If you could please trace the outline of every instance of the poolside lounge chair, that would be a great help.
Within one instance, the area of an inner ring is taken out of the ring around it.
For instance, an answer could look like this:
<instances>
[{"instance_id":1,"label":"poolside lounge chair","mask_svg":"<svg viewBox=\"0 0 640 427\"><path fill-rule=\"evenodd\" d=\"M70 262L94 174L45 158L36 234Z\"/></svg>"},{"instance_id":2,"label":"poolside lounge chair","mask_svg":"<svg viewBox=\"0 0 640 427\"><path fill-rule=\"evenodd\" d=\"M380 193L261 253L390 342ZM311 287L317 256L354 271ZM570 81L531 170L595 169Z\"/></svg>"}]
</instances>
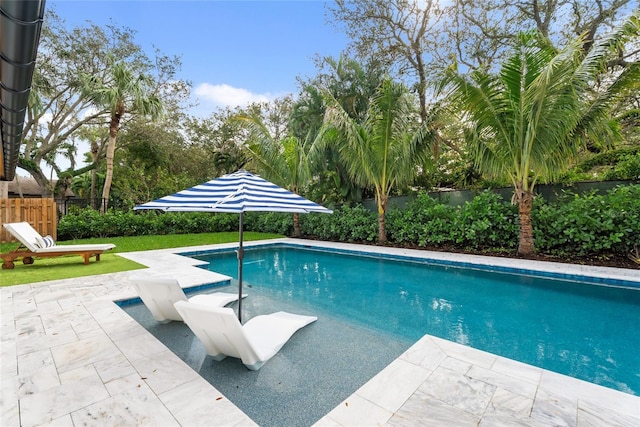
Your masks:
<instances>
[{"instance_id":1,"label":"poolside lounge chair","mask_svg":"<svg viewBox=\"0 0 640 427\"><path fill-rule=\"evenodd\" d=\"M202 294L187 298L178 281L172 278L146 277L131 277L132 283L146 307L148 308L155 320L162 322L171 320L178 321L184 320L175 309L174 304L179 301L189 301L207 306L222 307L238 299L238 293L227 293L219 292L208 294ZM248 295L243 294L243 299Z\"/></svg>"},{"instance_id":2,"label":"poolside lounge chair","mask_svg":"<svg viewBox=\"0 0 640 427\"><path fill-rule=\"evenodd\" d=\"M202 343L208 354L218 362L228 356L240 358L245 366L251 370L257 370L278 352L297 330L317 320L317 317L297 315L285 312L279 312L268 315L255 316L242 326L232 309L228 308L209 307L195 303L182 301L175 304L176 309L181 315L185 322Z\"/></svg>"},{"instance_id":3,"label":"poolside lounge chair","mask_svg":"<svg viewBox=\"0 0 640 427\"><path fill-rule=\"evenodd\" d=\"M56 245L54 241L48 235L44 238L27 222L20 222L16 223L7 223L3 226L22 243L16 250L0 255L3 261L2 269L13 269L15 260L22 258L24 264L33 264L34 257L42 258L51 257L56 257L73 254L83 256L85 265L89 263L90 258L95 256L97 262L100 260L100 254L107 250L114 248L115 244L92 244L70 245Z\"/></svg>"}]
</instances>

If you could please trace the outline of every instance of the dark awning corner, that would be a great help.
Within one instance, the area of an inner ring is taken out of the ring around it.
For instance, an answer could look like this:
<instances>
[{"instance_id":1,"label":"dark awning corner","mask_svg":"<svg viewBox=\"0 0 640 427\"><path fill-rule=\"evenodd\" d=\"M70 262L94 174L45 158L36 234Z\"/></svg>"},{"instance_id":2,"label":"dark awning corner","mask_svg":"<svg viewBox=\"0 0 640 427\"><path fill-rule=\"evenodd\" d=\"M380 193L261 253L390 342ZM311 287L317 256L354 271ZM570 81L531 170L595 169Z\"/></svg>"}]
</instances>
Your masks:
<instances>
[{"instance_id":1,"label":"dark awning corner","mask_svg":"<svg viewBox=\"0 0 640 427\"><path fill-rule=\"evenodd\" d=\"M24 122L35 64L36 56L42 27L45 5L45 0L0 0L0 123L1 139L0 162L0 181L10 181L14 178L22 137Z\"/></svg>"}]
</instances>

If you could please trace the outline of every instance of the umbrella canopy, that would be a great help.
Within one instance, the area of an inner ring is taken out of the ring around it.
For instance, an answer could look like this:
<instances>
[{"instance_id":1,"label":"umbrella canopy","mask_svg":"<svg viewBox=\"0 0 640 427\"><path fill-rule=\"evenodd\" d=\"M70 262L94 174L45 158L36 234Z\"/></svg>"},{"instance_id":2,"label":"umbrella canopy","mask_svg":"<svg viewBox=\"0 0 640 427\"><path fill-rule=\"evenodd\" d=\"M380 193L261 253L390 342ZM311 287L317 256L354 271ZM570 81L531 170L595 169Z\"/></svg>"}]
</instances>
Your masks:
<instances>
[{"instance_id":1,"label":"umbrella canopy","mask_svg":"<svg viewBox=\"0 0 640 427\"><path fill-rule=\"evenodd\" d=\"M249 211L272 212L307 213L311 212L332 213L332 211L244 170L240 170L168 196L134 207L134 210L149 209L156 209L166 211L187 211L240 213L239 230L238 271L239 301L238 299L238 317L241 322L242 280L243 244L243 213Z\"/></svg>"},{"instance_id":2,"label":"umbrella canopy","mask_svg":"<svg viewBox=\"0 0 640 427\"><path fill-rule=\"evenodd\" d=\"M135 207L134 209L158 209L166 211L194 211L240 213L250 211L304 213L315 212L332 213L332 211L244 170L220 177L196 186Z\"/></svg>"}]
</instances>

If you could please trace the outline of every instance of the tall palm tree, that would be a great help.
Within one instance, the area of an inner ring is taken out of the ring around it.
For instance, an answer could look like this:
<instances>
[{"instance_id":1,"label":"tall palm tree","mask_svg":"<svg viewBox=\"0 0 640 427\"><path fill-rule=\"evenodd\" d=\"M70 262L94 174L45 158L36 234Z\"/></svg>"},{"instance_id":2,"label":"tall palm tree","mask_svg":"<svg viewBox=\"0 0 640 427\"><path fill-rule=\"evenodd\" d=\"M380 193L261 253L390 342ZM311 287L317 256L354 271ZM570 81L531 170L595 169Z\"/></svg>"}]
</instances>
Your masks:
<instances>
[{"instance_id":1,"label":"tall palm tree","mask_svg":"<svg viewBox=\"0 0 640 427\"><path fill-rule=\"evenodd\" d=\"M309 181L311 176L308 153L310 144L290 134L280 139L274 137L267 127L258 115L254 114L248 115L242 114L237 116L237 120L241 120L247 124L250 131L250 142L247 147L251 160L264 178L293 192L298 194ZM300 238L301 232L298 213L293 214L294 235Z\"/></svg>"},{"instance_id":2,"label":"tall palm tree","mask_svg":"<svg viewBox=\"0 0 640 427\"><path fill-rule=\"evenodd\" d=\"M608 113L612 105L624 95L638 89L640 80L640 63L635 63L615 73L610 73L607 63L622 51L626 42L640 33L640 14L636 13L611 33L595 42L594 47L585 55L583 37L578 37L559 52L534 33L521 34L513 53L502 65L501 71L496 75L481 70L465 77L450 69L444 84L451 84L450 100L460 106L463 113L462 119L470 122L469 141L474 148L477 167L491 177L508 177L514 187L514 201L519 207L520 232L518 254L531 255L535 250L531 214L535 183L552 181L569 166L586 140L615 137Z\"/></svg>"},{"instance_id":3,"label":"tall palm tree","mask_svg":"<svg viewBox=\"0 0 640 427\"><path fill-rule=\"evenodd\" d=\"M377 205L379 230L378 241L383 245L387 240L385 218L389 197L393 189L405 187L414 181L417 166L427 161L429 142L433 141L434 134L429 127L431 121L427 120L420 125L415 106L409 93L402 84L385 78L371 99L364 119L360 121L350 116L338 100L329 93L325 94L327 106L324 125L314 145L314 151L322 149L329 143L338 151L352 179L359 185L373 188Z\"/></svg>"},{"instance_id":4,"label":"tall palm tree","mask_svg":"<svg viewBox=\"0 0 640 427\"><path fill-rule=\"evenodd\" d=\"M154 118L158 117L162 111L162 105L160 100L153 92L153 81L150 77L143 74L138 74L124 62L115 62L112 67L108 81L103 82L93 76L83 76L82 80L84 93L91 98L96 105L107 108L110 113L109 130L109 137L106 152L106 171L102 197L104 202L101 209L102 212L107 211L113 175L113 163L117 138L123 116L127 113L133 113Z\"/></svg>"},{"instance_id":5,"label":"tall palm tree","mask_svg":"<svg viewBox=\"0 0 640 427\"><path fill-rule=\"evenodd\" d=\"M373 60L363 64L341 54L339 58L325 57L318 64L319 72L315 78L303 83L301 91L291 113L290 127L294 135L302 139L314 140L322 125L326 107L323 97L323 90L329 92L342 106L349 116L357 120L362 120L367 110L369 101L384 78L384 71L380 63ZM317 169L313 171L316 184L321 187L334 186L333 191L325 191L323 195L329 199L333 198L327 193L331 193L342 202L361 202L363 189L349 178L346 168L335 149L328 145L323 153L318 153L317 162L313 162Z\"/></svg>"}]
</instances>

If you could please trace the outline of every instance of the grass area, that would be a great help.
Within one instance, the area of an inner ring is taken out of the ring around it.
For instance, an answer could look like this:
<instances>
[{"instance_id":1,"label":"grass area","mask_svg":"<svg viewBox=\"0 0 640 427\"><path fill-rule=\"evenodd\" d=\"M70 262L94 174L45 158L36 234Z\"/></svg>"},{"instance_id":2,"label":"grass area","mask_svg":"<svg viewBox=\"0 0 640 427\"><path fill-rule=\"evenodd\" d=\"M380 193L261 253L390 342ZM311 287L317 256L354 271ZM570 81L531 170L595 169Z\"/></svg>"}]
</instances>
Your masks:
<instances>
[{"instance_id":1,"label":"grass area","mask_svg":"<svg viewBox=\"0 0 640 427\"><path fill-rule=\"evenodd\" d=\"M72 255L55 258L36 259L33 265L25 265L20 261L15 263L15 268L11 270L2 270L0 280L0 286L6 286L95 275L140 269L147 267L116 255L118 253L213 244L237 242L238 238L238 232L227 232L223 233L211 233L176 235L165 235L83 239L71 241L57 242L57 244L113 243L117 246L112 250L101 255L101 260L97 263L93 258L89 265L84 265L82 256ZM244 232L244 241L279 238L284 236L275 234ZM18 248L18 243L1 243L0 252L4 253Z\"/></svg>"}]
</instances>

